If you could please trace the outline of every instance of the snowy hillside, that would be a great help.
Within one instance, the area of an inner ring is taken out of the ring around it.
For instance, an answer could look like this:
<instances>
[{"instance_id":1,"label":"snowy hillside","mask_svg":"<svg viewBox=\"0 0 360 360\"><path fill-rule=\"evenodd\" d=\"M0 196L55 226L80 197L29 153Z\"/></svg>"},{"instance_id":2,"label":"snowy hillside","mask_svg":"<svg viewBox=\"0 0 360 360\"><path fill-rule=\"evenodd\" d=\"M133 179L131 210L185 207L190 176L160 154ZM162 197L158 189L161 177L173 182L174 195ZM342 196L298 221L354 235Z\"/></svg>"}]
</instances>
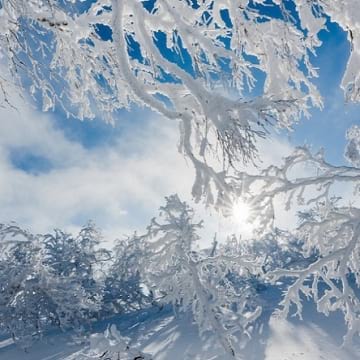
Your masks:
<instances>
[{"instance_id":1,"label":"snowy hillside","mask_svg":"<svg viewBox=\"0 0 360 360\"><path fill-rule=\"evenodd\" d=\"M175 316L170 308L162 309L152 309L131 315L117 317L109 320L95 324L91 335L87 339L80 342L72 332L62 333L56 332L45 337L26 352L18 348L8 339L3 339L0 343L0 359L13 360L83 360L87 359L130 360L139 359L170 360L200 360L231 359L218 344L209 333L200 338L196 327L191 321L189 316L183 315ZM314 315L311 304L307 303L305 307L305 322L284 320L272 318L269 323L264 323L243 351L243 358L247 360L315 360L319 359L334 360L353 360L360 359L359 354L340 348L341 334L345 329L340 317L335 316L328 318ZM107 323L116 326L122 337L120 341L107 328Z\"/></svg>"}]
</instances>

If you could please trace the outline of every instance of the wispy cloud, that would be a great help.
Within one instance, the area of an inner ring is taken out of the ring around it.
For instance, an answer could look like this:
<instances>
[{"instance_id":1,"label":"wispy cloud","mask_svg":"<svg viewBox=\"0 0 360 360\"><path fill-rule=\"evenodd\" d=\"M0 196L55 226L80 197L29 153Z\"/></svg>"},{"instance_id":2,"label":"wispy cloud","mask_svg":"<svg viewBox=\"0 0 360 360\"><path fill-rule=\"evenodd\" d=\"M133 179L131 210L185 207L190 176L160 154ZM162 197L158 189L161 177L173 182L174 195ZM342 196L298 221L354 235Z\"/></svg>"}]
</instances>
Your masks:
<instances>
[{"instance_id":1,"label":"wispy cloud","mask_svg":"<svg viewBox=\"0 0 360 360\"><path fill-rule=\"evenodd\" d=\"M21 107L18 112L9 109L1 110L0 153L0 205L1 221L16 221L37 231L43 231L56 227L72 228L80 226L89 219L94 219L99 226L109 232L120 234L144 225L156 212L164 196L174 192L190 193L193 170L176 150L177 132L176 125L160 118L144 127L135 127L128 137L121 136L115 144L87 149L79 143L68 139L60 129L55 128L50 115L46 115ZM37 160L36 167L41 171L33 171L31 161ZM47 164L45 172L40 170L44 167L41 161ZM18 158L14 160L14 152Z\"/></svg>"},{"instance_id":2,"label":"wispy cloud","mask_svg":"<svg viewBox=\"0 0 360 360\"><path fill-rule=\"evenodd\" d=\"M76 136L69 136L69 128L65 129L51 114L42 114L19 102L19 110L4 109L0 110L1 123L0 134L0 222L15 221L35 232L44 232L58 226L72 232L91 219L102 229L106 237L112 239L132 232L137 229L141 231L155 215L165 196L176 193L187 201L191 201L191 189L194 178L194 171L191 164L185 160L183 156L177 152L178 132L177 124L148 112L140 113L146 118L128 125L125 131L112 130L118 135L107 145L104 141L98 146L87 146ZM285 141L275 138L259 144L262 157L262 167L279 161L291 151L291 146ZM222 223L222 219L213 211L206 211L201 205L196 207L201 218L205 216L206 226L204 235L209 243L214 232L227 234L232 231L229 222Z\"/></svg>"}]
</instances>

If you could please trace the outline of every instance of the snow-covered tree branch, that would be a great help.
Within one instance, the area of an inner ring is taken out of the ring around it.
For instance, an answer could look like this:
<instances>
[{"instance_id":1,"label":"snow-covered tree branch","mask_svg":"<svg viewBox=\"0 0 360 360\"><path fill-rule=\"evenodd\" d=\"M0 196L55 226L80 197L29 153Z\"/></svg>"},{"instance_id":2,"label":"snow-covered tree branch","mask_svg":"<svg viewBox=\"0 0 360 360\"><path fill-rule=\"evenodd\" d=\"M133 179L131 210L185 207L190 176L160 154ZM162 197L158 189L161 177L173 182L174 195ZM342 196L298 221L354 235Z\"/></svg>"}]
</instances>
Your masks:
<instances>
[{"instance_id":1,"label":"snow-covered tree branch","mask_svg":"<svg viewBox=\"0 0 360 360\"><path fill-rule=\"evenodd\" d=\"M272 229L275 217L275 213L274 202L279 196L283 196L286 211L295 205L302 206L310 206L317 203L323 203L324 213L329 209L332 202L332 197L342 195L336 187L339 184L347 184L347 190L357 196L358 194L360 178L360 169L355 167L341 166L334 166L328 163L324 158L324 153L322 150L313 155L309 149L305 147L299 147L289 156L285 158L284 163L280 166L272 165L256 174L252 174L245 172L239 172L234 176L228 177L227 182L228 192L235 194L233 198L241 197L244 202L248 203L251 210L251 220L256 222L258 234Z\"/></svg>"},{"instance_id":2,"label":"snow-covered tree branch","mask_svg":"<svg viewBox=\"0 0 360 360\"><path fill-rule=\"evenodd\" d=\"M324 217L317 220L306 220L301 227L303 234L309 240L306 247L314 246L319 252L319 259L306 268L294 270L278 270L269 274L274 281L284 277L294 278L296 279L288 289L281 304L282 308L281 313L285 316L289 315L291 303L296 305L296 314L301 318L302 306L302 295L313 298L316 303L318 311L328 316L330 312L339 310L343 312L348 331L344 338L344 346L352 345L353 337L360 334L360 323L359 310L360 306L359 295L360 280L359 275L359 254L360 250L359 231L359 209L340 208L332 210Z\"/></svg>"},{"instance_id":3,"label":"snow-covered tree branch","mask_svg":"<svg viewBox=\"0 0 360 360\"><path fill-rule=\"evenodd\" d=\"M292 234L303 242L301 252L305 258L316 252L317 257L294 268L292 266L272 271L268 275L275 282L281 278L296 278L286 291L282 303L282 312L286 317L290 312L290 305L294 303L297 309L296 314L301 316L302 308L302 295L313 298L317 305L318 311L327 315L332 311L341 310L348 327L348 332L344 339L344 344L350 345L354 336L359 333L359 273L360 269L359 254L359 209L356 204L359 196L360 170L354 167L334 166L325 161L323 151L313 155L308 148L298 148L292 155L286 158L282 166L271 166L255 176L244 172L232 179L235 192L242 196L252 210L251 220L256 224L257 236L273 232L274 222L277 218L275 200L281 197L287 210L301 206L306 208L299 213L300 224ZM341 192L341 184L346 184L346 192ZM354 203L349 204L349 195Z\"/></svg>"},{"instance_id":4,"label":"snow-covered tree branch","mask_svg":"<svg viewBox=\"0 0 360 360\"><path fill-rule=\"evenodd\" d=\"M321 96L312 81L318 70L312 65L311 58L321 44L318 34L327 27L326 16L338 23L349 35L352 51L342 84L348 100L359 101L359 78L356 70L358 66L359 11L355 0L317 1L296 0L291 2L257 0L253 1L208 0L196 1L120 1L100 0L92 2L72 1L46 1L2 0L0 11L0 50L10 70L11 75L41 103L44 111L60 107L68 115L82 119L95 117L99 112L104 118L113 119L112 114L122 108L128 109L135 104L148 107L170 119L178 120L180 125L180 149L194 164L197 174L192 196L197 200L204 196L210 204L216 201L211 193L211 186L215 185L216 191L223 194L223 171L240 160L253 161L257 154L256 138L266 136L269 126L289 128L313 107L322 107ZM223 161L223 170L217 170L211 166L214 153ZM263 85L257 80L260 73L266 77ZM254 96L254 89L262 95ZM2 90L6 81L1 81Z\"/></svg>"}]
</instances>

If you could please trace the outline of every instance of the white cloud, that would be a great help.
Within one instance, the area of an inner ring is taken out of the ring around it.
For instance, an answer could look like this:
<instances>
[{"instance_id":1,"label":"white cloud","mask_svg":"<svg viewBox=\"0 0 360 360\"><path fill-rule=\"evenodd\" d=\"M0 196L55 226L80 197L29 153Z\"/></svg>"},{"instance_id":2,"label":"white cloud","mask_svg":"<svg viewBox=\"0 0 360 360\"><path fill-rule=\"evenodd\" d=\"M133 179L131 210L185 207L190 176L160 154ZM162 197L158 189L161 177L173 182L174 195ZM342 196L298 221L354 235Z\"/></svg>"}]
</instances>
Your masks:
<instances>
[{"instance_id":1,"label":"white cloud","mask_svg":"<svg viewBox=\"0 0 360 360\"><path fill-rule=\"evenodd\" d=\"M49 115L40 114L34 111L30 111L23 106L18 112L8 109L1 109L0 148L0 210L2 222L14 221L36 232L46 231L54 227L63 227L70 230L92 218L106 233L119 234L133 230L138 226L147 224L163 201L163 197L173 192L190 193L193 170L176 150L177 132L176 124L159 118L144 129L136 128L131 137L119 139L118 143L110 147L101 147L87 150L79 143L67 139L62 131L55 129ZM46 157L55 167L51 171L35 175L16 168L11 162L9 156L11 149L26 148L40 156ZM125 157L122 150L126 149L130 150Z\"/></svg>"},{"instance_id":2,"label":"white cloud","mask_svg":"<svg viewBox=\"0 0 360 360\"><path fill-rule=\"evenodd\" d=\"M91 218L103 231L106 237L112 239L132 232L137 229L141 232L163 203L163 197L173 193L178 193L182 199L191 200L191 189L194 178L194 173L191 163L186 161L177 151L178 133L177 124L159 117L155 119L153 114L148 113L149 121L142 121L146 126L134 126L127 136L121 135L117 141L108 146L101 146L87 149L81 143L68 139L62 130L54 127L55 121L50 114L42 114L21 104L18 111L7 109L0 109L0 130L0 222L14 221L34 232L43 232L57 227L72 231L76 230ZM24 148L49 160L53 167L50 171L35 175L17 168L13 165L9 156L11 149ZM277 138L260 143L260 151L264 166L277 162L292 150L289 144ZM230 231L214 211L207 213L201 205L195 207L199 212L198 217L205 217L206 228L203 233L206 238L205 242L210 242L214 232L226 234Z\"/></svg>"}]
</instances>

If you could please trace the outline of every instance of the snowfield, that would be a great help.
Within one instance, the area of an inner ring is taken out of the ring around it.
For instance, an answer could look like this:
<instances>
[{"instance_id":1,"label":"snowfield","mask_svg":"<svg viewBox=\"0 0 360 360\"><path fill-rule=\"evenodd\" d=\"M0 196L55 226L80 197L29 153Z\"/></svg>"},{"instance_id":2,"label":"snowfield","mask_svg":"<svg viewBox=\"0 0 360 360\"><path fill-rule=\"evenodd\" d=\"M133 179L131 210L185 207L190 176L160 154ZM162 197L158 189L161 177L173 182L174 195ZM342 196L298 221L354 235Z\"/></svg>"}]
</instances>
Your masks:
<instances>
[{"instance_id":1,"label":"snowfield","mask_svg":"<svg viewBox=\"0 0 360 360\"><path fill-rule=\"evenodd\" d=\"M141 359L168 360L220 360L233 359L230 355L225 354L223 349L212 335L205 333L201 339L196 325L191 321L191 317L186 314L175 315L169 307L162 310L154 309L142 311L134 315L126 315L114 318L107 322L103 321L95 324L91 336L84 341L76 337L72 332L64 333L57 332L44 337L43 341L35 343L33 347L25 351L15 346L11 340L7 339L0 340L0 360L84 360L88 359L127 360ZM311 304L306 303L304 321L294 320L285 320L273 317L266 323L259 327L257 333L243 351L243 359L250 360L322 360L353 360L360 359L360 355L354 350L347 350L340 347L341 339L341 333L345 328L341 321L341 317L334 316L327 318L316 314L313 310Z\"/></svg>"}]
</instances>

